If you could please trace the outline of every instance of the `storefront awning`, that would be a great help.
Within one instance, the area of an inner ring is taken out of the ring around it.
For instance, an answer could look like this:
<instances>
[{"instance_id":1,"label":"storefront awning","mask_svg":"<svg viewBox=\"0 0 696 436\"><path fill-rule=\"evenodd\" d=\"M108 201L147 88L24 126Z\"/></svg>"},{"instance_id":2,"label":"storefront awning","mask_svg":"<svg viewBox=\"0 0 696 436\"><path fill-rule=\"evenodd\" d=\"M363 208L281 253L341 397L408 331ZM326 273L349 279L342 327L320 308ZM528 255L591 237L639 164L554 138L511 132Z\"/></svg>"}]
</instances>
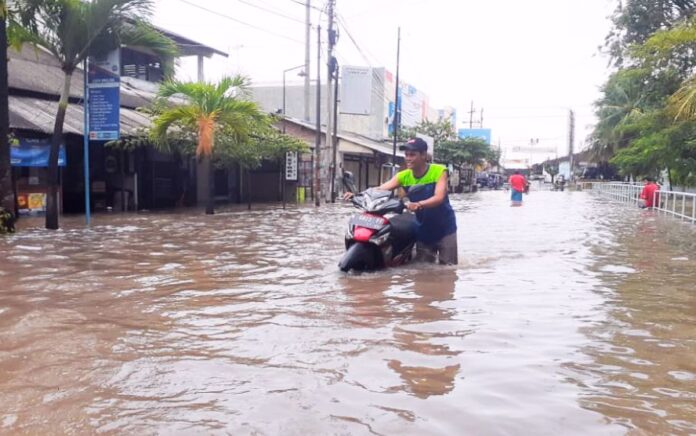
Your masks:
<instances>
[{"instance_id":1,"label":"storefront awning","mask_svg":"<svg viewBox=\"0 0 696 436\"><path fill-rule=\"evenodd\" d=\"M10 147L11 151L11 165L18 167L48 167L50 151L50 139L20 139L18 145L14 145ZM58 163L59 166L66 166L66 154L64 145L61 145L59 152Z\"/></svg>"}]
</instances>

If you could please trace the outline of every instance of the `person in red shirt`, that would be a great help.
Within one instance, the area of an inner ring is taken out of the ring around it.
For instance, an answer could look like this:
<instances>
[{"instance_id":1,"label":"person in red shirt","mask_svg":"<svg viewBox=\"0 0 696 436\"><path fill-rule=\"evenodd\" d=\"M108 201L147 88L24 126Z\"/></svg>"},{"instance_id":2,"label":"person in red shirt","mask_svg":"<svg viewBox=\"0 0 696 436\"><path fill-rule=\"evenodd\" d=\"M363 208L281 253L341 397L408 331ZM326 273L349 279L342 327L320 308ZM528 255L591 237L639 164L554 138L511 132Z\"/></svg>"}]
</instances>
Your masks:
<instances>
[{"instance_id":1,"label":"person in red shirt","mask_svg":"<svg viewBox=\"0 0 696 436\"><path fill-rule=\"evenodd\" d=\"M646 183L639 197L644 201L641 205L642 208L653 208L657 204L659 204L659 191L660 187L656 184L654 179L650 177L645 178Z\"/></svg>"},{"instance_id":2,"label":"person in red shirt","mask_svg":"<svg viewBox=\"0 0 696 436\"><path fill-rule=\"evenodd\" d=\"M517 170L515 170L509 179L509 183L511 188L511 199L514 205L519 205L522 203L523 195L528 185L527 181L523 175Z\"/></svg>"}]
</instances>

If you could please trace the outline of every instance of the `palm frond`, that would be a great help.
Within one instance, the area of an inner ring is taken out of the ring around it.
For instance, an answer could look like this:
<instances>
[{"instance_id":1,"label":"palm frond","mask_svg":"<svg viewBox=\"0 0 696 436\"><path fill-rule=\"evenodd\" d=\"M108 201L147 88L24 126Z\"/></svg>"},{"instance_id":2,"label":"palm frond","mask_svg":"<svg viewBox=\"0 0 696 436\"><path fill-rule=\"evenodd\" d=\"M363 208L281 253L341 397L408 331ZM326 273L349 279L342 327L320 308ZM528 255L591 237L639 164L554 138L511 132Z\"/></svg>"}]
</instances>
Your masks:
<instances>
[{"instance_id":1,"label":"palm frond","mask_svg":"<svg viewBox=\"0 0 696 436\"><path fill-rule=\"evenodd\" d=\"M169 38L144 21L137 21L136 23L124 29L119 36L121 44L128 47L152 53L159 58L166 79L173 76L174 70L174 61L179 53L177 45Z\"/></svg>"},{"instance_id":2,"label":"palm frond","mask_svg":"<svg viewBox=\"0 0 696 436\"><path fill-rule=\"evenodd\" d=\"M696 119L696 77L692 77L691 79L687 80L679 90L668 99L668 112L673 115L675 120L692 120Z\"/></svg>"},{"instance_id":3,"label":"palm frond","mask_svg":"<svg viewBox=\"0 0 696 436\"><path fill-rule=\"evenodd\" d=\"M197 106L189 105L182 105L167 109L160 113L153 121L152 127L150 131L150 138L156 143L162 143L166 142L167 134L170 128L175 125L180 125L192 128L196 126L198 121L202 114Z\"/></svg>"}]
</instances>

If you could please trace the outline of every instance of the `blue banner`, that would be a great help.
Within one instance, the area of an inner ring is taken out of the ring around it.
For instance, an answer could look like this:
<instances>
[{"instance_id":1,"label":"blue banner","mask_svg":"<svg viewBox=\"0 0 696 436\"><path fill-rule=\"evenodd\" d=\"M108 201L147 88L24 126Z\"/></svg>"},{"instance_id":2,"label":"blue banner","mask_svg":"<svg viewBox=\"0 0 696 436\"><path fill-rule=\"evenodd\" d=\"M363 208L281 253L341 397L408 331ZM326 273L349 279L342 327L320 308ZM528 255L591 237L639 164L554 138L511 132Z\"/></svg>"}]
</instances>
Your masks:
<instances>
[{"instance_id":1,"label":"blue banner","mask_svg":"<svg viewBox=\"0 0 696 436\"><path fill-rule=\"evenodd\" d=\"M50 151L50 139L19 139L19 145L14 145L10 147L11 165L18 167L48 167ZM66 154L64 145L61 145L59 151L58 166L66 166Z\"/></svg>"},{"instance_id":2,"label":"blue banner","mask_svg":"<svg viewBox=\"0 0 696 436\"><path fill-rule=\"evenodd\" d=\"M119 139L120 125L120 50L116 49L103 58L89 57L88 64L87 86L89 90L89 140L109 141Z\"/></svg>"},{"instance_id":3,"label":"blue banner","mask_svg":"<svg viewBox=\"0 0 696 436\"><path fill-rule=\"evenodd\" d=\"M102 88L91 88L89 92L89 106L90 110L89 119L89 124L90 140L99 140L106 141L117 140L119 136L120 123L119 116L119 93L120 91L118 87L104 87Z\"/></svg>"},{"instance_id":4,"label":"blue banner","mask_svg":"<svg viewBox=\"0 0 696 436\"><path fill-rule=\"evenodd\" d=\"M458 135L460 139L471 138L476 138L483 139L487 144L491 144L492 134L491 129L468 129L464 128L458 130Z\"/></svg>"}]
</instances>

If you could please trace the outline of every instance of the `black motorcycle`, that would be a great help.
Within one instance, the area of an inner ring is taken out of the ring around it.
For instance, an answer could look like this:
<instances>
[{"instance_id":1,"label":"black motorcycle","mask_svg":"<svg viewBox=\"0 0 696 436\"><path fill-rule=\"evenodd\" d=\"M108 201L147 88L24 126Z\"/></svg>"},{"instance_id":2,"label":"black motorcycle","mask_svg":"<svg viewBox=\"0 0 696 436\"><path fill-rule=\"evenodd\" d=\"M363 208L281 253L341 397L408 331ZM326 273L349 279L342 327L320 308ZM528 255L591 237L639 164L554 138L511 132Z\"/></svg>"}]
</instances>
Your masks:
<instances>
[{"instance_id":1,"label":"black motorcycle","mask_svg":"<svg viewBox=\"0 0 696 436\"><path fill-rule=\"evenodd\" d=\"M363 211L351 217L345 239L346 251L339 263L339 268L345 272L350 270L367 271L401 265L411 260L413 250L416 240L417 223L415 215L405 211L408 198L401 199L394 197L391 191L383 191L371 188L352 197L351 201L355 207ZM344 183L348 191L355 192L351 174L347 173L344 177Z\"/></svg>"}]
</instances>

